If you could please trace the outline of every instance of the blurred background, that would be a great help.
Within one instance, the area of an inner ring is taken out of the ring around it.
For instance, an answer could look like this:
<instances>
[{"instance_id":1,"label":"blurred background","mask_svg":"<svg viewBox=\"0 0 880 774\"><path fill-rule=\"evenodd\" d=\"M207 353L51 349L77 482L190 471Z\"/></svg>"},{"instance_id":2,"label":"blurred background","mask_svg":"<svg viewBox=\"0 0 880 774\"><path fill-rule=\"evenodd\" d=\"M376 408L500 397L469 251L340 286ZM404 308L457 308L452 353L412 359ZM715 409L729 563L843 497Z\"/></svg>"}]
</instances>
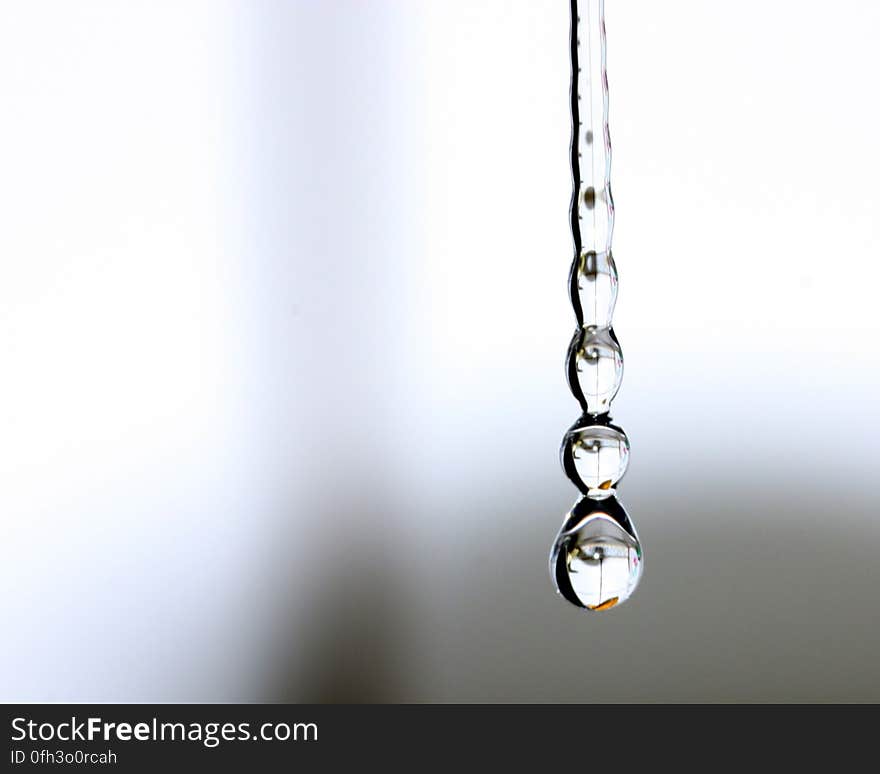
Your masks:
<instances>
[{"instance_id":1,"label":"blurred background","mask_svg":"<svg viewBox=\"0 0 880 774\"><path fill-rule=\"evenodd\" d=\"M36 701L880 701L878 332L880 157L877 148L880 5L866 1L606 2L617 261L622 281L615 320L627 367L613 414L634 445L620 497L639 529L647 564L639 592L613 613L586 615L556 596L547 571L547 551L576 492L560 472L557 444L578 413L564 382L563 361L574 323L566 292L570 239L568 3L558 0L150 0L8 0L0 5L0 548L0 699Z\"/></svg>"}]
</instances>

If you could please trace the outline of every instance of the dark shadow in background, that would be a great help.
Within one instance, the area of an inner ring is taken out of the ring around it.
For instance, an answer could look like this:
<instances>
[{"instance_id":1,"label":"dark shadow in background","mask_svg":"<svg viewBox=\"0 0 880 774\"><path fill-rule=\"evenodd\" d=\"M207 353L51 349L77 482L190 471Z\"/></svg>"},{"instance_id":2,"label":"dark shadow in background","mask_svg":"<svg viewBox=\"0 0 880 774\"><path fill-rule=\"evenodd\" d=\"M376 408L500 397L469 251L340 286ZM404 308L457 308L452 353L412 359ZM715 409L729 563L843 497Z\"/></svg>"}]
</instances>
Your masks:
<instances>
[{"instance_id":1,"label":"dark shadow in background","mask_svg":"<svg viewBox=\"0 0 880 774\"><path fill-rule=\"evenodd\" d=\"M464 539L453 547L436 547L436 561L446 561L451 569L434 599L412 598L406 576L394 572L393 553L410 547L391 544L368 553L341 537L338 548L346 556L360 558L340 574L335 563L328 561L326 582L313 602L313 614L296 629L299 643L306 637L305 658L273 666L282 700L301 702L473 701L875 701L880 699L880 618L876 615L880 529L858 530L854 523L867 523L877 509L862 501L836 496L823 503L796 497L783 501L756 494L746 497L728 492L722 496L650 504L643 498L632 507L646 548L646 573L637 595L621 609L605 615L588 614L567 605L553 593L546 569L546 552L555 526L533 516L546 510L546 502L507 504L508 527L492 538ZM497 525L498 513L473 515ZM414 642L430 644L413 652Z\"/></svg>"}]
</instances>

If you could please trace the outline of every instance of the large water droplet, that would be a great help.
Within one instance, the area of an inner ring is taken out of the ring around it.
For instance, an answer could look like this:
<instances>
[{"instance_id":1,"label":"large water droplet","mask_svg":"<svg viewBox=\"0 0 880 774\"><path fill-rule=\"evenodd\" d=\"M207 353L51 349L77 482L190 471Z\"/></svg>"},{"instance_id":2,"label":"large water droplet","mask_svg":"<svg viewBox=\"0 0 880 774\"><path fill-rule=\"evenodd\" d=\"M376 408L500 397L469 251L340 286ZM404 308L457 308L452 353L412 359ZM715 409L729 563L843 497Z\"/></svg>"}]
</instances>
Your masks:
<instances>
[{"instance_id":1,"label":"large water droplet","mask_svg":"<svg viewBox=\"0 0 880 774\"><path fill-rule=\"evenodd\" d=\"M604 252L583 251L575 258L570 275L570 296L579 326L594 326L600 328L610 327L617 296L618 284L617 270L611 252Z\"/></svg>"},{"instance_id":2,"label":"large water droplet","mask_svg":"<svg viewBox=\"0 0 880 774\"><path fill-rule=\"evenodd\" d=\"M614 497L599 501L585 498L578 502L566 518L551 552L550 569L559 593L575 605L596 611L611 609L628 599L636 589L642 573L642 550L637 536L624 510Z\"/></svg>"},{"instance_id":3,"label":"large water droplet","mask_svg":"<svg viewBox=\"0 0 880 774\"><path fill-rule=\"evenodd\" d=\"M611 401L619 389L623 374L623 359L621 349L611 329L591 326L577 331L570 345L567 363L568 380L570 389L581 405L582 411L594 415L604 414L609 411Z\"/></svg>"},{"instance_id":4,"label":"large water droplet","mask_svg":"<svg viewBox=\"0 0 880 774\"><path fill-rule=\"evenodd\" d=\"M567 432L563 440L561 450L562 465L568 476L581 492L594 498L603 498L612 494L613 488L623 476L628 465L630 446L629 441L622 429L609 423L596 423L591 417L579 421Z\"/></svg>"}]
</instances>

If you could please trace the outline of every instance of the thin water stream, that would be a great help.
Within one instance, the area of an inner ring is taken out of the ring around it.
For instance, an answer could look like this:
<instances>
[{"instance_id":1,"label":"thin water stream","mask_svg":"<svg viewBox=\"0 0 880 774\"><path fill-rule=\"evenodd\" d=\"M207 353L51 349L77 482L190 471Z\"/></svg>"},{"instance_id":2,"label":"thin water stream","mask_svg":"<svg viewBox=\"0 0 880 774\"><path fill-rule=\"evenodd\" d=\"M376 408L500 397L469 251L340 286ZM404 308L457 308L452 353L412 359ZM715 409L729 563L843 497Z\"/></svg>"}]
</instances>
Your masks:
<instances>
[{"instance_id":1,"label":"thin water stream","mask_svg":"<svg viewBox=\"0 0 880 774\"><path fill-rule=\"evenodd\" d=\"M591 610L608 610L626 600L634 592L642 573L642 549L635 529L616 496L616 486L626 471L631 446L623 429L611 423L610 409L623 377L623 359L620 345L611 324L618 288L618 276L611 249L614 219L614 207L610 184L611 145L609 131L604 0L571 0L571 87L573 196L570 215L575 254L568 284L577 327L568 351L566 368L569 386L583 414L564 436L561 449L562 468L583 496L566 516L550 555L550 569L559 593L575 605Z\"/></svg>"}]
</instances>

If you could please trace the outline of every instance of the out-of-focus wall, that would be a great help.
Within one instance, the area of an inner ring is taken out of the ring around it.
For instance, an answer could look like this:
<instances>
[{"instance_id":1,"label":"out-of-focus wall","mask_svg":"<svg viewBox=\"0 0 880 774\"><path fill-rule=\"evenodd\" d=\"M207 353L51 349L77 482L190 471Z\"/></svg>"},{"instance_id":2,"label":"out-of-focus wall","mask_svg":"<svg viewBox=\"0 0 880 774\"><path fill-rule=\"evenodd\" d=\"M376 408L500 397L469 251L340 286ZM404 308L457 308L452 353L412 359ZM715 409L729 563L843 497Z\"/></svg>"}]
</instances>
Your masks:
<instances>
[{"instance_id":1,"label":"out-of-focus wall","mask_svg":"<svg viewBox=\"0 0 880 774\"><path fill-rule=\"evenodd\" d=\"M545 554L575 493L558 468L557 442L578 413L564 383L562 360L573 326L565 285L570 258L567 3L549 1L89 2L7 2L0 9L0 212L0 617L0 699L381 701L880 700L878 586L877 389L880 382L874 290L879 281L877 102L870 98L880 55L873 41L880 11L870 3L783 2L738 4L613 2L607 5L619 299L615 320L627 367L614 415L633 440L632 464L619 492L646 546L644 583L632 600L609 615L584 616L554 596Z\"/></svg>"}]
</instances>

